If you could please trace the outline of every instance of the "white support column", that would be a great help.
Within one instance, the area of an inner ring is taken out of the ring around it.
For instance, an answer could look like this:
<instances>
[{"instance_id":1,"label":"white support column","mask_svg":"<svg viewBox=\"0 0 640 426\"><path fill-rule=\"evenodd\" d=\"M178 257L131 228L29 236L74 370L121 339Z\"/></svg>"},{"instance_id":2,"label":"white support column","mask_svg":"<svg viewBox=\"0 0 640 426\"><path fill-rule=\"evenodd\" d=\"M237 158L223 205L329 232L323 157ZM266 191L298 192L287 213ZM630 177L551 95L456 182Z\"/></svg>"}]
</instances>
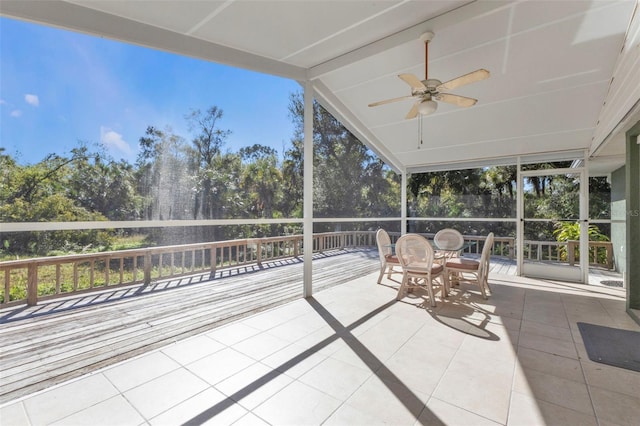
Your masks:
<instances>
[{"instance_id":1,"label":"white support column","mask_svg":"<svg viewBox=\"0 0 640 426\"><path fill-rule=\"evenodd\" d=\"M304 87L304 122L303 179L303 244L304 248L303 261L303 298L311 297L313 292L312 277L313 241L313 96L313 86L310 81L306 81Z\"/></svg>"},{"instance_id":2,"label":"white support column","mask_svg":"<svg viewBox=\"0 0 640 426\"><path fill-rule=\"evenodd\" d=\"M516 272L518 276L523 276L524 250L524 224L523 220L524 216L524 179L521 173L521 158L517 157L517 209L516 214L517 218L516 235L516 260L517 258Z\"/></svg>"},{"instance_id":3,"label":"white support column","mask_svg":"<svg viewBox=\"0 0 640 426\"><path fill-rule=\"evenodd\" d=\"M588 233L589 221L589 185L588 162L588 157L586 149L583 155L583 166L580 175L579 215L580 225L580 265L582 272L582 283L589 284L589 237Z\"/></svg>"},{"instance_id":4,"label":"white support column","mask_svg":"<svg viewBox=\"0 0 640 426\"><path fill-rule=\"evenodd\" d=\"M407 231L407 176L406 169L404 169L401 174L401 234L404 235Z\"/></svg>"}]
</instances>

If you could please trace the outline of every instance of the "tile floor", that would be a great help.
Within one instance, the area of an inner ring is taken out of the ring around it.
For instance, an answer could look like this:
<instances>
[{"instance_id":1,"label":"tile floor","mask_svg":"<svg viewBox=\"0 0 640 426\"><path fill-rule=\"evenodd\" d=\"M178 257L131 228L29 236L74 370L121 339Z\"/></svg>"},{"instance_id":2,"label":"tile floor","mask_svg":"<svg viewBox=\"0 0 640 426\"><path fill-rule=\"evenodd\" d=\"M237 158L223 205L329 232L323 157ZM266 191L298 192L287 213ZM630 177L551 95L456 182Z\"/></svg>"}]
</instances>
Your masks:
<instances>
[{"instance_id":1,"label":"tile floor","mask_svg":"<svg viewBox=\"0 0 640 426\"><path fill-rule=\"evenodd\" d=\"M395 301L397 283L387 280L376 286L377 273L317 293L312 299L296 301L15 401L0 406L0 425L173 425L184 424L259 425L378 425L637 425L640 418L640 373L592 362L588 358L576 323L580 321L639 331L640 327L624 312L624 290L535 280L496 274L491 277L493 295L485 302L471 286L454 289L452 296L432 310L418 294L410 294L401 301Z\"/></svg>"}]
</instances>

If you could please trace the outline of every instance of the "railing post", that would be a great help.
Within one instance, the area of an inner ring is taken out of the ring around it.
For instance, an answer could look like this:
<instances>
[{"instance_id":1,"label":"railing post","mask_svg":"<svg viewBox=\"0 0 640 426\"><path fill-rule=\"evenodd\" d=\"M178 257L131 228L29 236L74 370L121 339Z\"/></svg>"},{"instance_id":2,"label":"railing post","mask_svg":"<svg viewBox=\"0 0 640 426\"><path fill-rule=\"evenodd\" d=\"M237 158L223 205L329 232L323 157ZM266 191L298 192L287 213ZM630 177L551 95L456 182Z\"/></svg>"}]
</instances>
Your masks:
<instances>
[{"instance_id":1,"label":"railing post","mask_svg":"<svg viewBox=\"0 0 640 426\"><path fill-rule=\"evenodd\" d=\"M151 282L151 269L152 257L150 252L146 252L144 256L144 284L148 286Z\"/></svg>"},{"instance_id":2,"label":"railing post","mask_svg":"<svg viewBox=\"0 0 640 426\"><path fill-rule=\"evenodd\" d=\"M575 262L575 241L568 241L567 244L567 259L570 266L574 266Z\"/></svg>"},{"instance_id":3,"label":"railing post","mask_svg":"<svg viewBox=\"0 0 640 426\"><path fill-rule=\"evenodd\" d=\"M210 246L210 266L211 276L215 276L216 271L217 267L217 249L215 245Z\"/></svg>"},{"instance_id":4,"label":"railing post","mask_svg":"<svg viewBox=\"0 0 640 426\"><path fill-rule=\"evenodd\" d=\"M511 239L509 242L509 258L512 259L514 258L515 254L515 238L511 238Z\"/></svg>"},{"instance_id":5,"label":"railing post","mask_svg":"<svg viewBox=\"0 0 640 426\"><path fill-rule=\"evenodd\" d=\"M38 274L37 265L34 263L28 265L27 297L27 306L33 306L37 305L38 293ZM8 300L9 295L7 295L6 298Z\"/></svg>"},{"instance_id":6,"label":"railing post","mask_svg":"<svg viewBox=\"0 0 640 426\"><path fill-rule=\"evenodd\" d=\"M262 266L262 249L263 239L258 239L256 243L257 257L257 264L258 266Z\"/></svg>"},{"instance_id":7,"label":"railing post","mask_svg":"<svg viewBox=\"0 0 640 426\"><path fill-rule=\"evenodd\" d=\"M607 263L607 267L609 270L613 269L613 243L609 243L605 245Z\"/></svg>"}]
</instances>

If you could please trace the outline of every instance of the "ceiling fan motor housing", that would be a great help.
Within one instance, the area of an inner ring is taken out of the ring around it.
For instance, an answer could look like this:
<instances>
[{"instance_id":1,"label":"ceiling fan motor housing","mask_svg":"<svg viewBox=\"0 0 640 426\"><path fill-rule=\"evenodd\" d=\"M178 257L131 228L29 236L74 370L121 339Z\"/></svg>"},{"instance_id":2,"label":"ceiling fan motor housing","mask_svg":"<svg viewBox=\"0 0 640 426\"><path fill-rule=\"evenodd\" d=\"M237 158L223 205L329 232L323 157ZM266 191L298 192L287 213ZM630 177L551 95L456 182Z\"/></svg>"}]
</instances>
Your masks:
<instances>
[{"instance_id":1,"label":"ceiling fan motor housing","mask_svg":"<svg viewBox=\"0 0 640 426\"><path fill-rule=\"evenodd\" d=\"M428 80L423 80L422 83L426 86L428 91L432 93L436 92L436 88L442 84L440 80L434 79L426 79Z\"/></svg>"}]
</instances>

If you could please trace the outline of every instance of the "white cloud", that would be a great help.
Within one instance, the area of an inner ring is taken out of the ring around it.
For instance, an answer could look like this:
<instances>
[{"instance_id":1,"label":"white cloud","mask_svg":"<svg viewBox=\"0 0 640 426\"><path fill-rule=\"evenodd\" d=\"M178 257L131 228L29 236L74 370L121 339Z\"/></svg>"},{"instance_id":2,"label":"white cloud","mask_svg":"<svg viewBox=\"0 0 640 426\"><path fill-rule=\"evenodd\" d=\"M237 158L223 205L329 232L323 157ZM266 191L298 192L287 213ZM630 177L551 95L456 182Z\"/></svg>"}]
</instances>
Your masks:
<instances>
[{"instance_id":1,"label":"white cloud","mask_svg":"<svg viewBox=\"0 0 640 426\"><path fill-rule=\"evenodd\" d=\"M11 117L16 117L16 118L21 116L22 115L22 111L20 110L12 110L10 114Z\"/></svg>"},{"instance_id":2,"label":"white cloud","mask_svg":"<svg viewBox=\"0 0 640 426\"><path fill-rule=\"evenodd\" d=\"M31 94L25 94L25 101L29 104L33 106L39 106L39 99L37 95Z\"/></svg>"},{"instance_id":3,"label":"white cloud","mask_svg":"<svg viewBox=\"0 0 640 426\"><path fill-rule=\"evenodd\" d=\"M130 145L124 140L123 141L122 135L116 132L109 128L101 126L100 130L101 136L101 143L106 147L111 150L116 150L124 154L128 155L132 155L132 149Z\"/></svg>"},{"instance_id":4,"label":"white cloud","mask_svg":"<svg viewBox=\"0 0 640 426\"><path fill-rule=\"evenodd\" d=\"M4 99L0 99L0 105L7 105L7 103Z\"/></svg>"}]
</instances>

